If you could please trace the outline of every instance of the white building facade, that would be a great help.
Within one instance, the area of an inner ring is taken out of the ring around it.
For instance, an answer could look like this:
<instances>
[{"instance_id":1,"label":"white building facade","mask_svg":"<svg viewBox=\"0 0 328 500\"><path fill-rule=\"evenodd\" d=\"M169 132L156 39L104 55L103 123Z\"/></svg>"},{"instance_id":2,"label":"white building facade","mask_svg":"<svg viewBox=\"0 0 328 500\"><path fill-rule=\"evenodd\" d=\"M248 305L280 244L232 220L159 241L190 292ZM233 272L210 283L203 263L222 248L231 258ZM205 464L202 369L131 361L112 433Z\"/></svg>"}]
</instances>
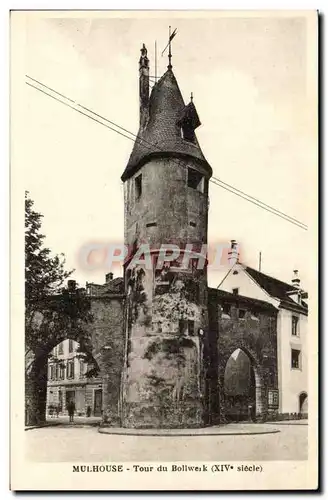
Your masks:
<instances>
[{"instance_id":1,"label":"white building facade","mask_svg":"<svg viewBox=\"0 0 328 500\"><path fill-rule=\"evenodd\" d=\"M235 253L235 261L230 261L230 270L220 285L219 289L238 295L268 302L277 309L277 352L279 399L279 413L287 417L297 415L301 418L306 418L308 413L308 335L307 328L308 320L307 293L301 290L297 271L294 271L294 276L291 284L283 282L242 264L238 260ZM229 254L233 257L234 251Z\"/></svg>"},{"instance_id":2,"label":"white building facade","mask_svg":"<svg viewBox=\"0 0 328 500\"><path fill-rule=\"evenodd\" d=\"M88 370L88 365L84 361L84 356L78 350L79 344L72 339L66 339L55 347L52 352L48 362L47 404L47 415L51 416L58 415L68 415L67 406L70 401L73 401L75 405L75 414L78 416L101 416L103 409L103 397L102 380L95 378L88 378L87 374Z\"/></svg>"}]
</instances>

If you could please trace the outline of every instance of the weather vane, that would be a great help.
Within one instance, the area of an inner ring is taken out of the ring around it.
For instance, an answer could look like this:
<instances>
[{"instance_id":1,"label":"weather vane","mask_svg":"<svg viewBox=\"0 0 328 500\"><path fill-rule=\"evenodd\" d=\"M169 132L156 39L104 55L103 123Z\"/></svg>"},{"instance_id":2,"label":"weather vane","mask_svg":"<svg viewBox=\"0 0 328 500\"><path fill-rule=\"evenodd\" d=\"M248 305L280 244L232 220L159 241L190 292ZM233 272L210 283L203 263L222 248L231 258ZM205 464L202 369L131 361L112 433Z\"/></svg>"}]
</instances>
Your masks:
<instances>
[{"instance_id":1,"label":"weather vane","mask_svg":"<svg viewBox=\"0 0 328 500\"><path fill-rule=\"evenodd\" d=\"M172 34L171 33L171 26L169 26L169 40L166 46L162 52L162 57L168 46L169 48L169 55L168 53L169 63L168 68L171 69L172 67L171 60L172 56L171 49L171 42L177 33L177 29L174 30Z\"/></svg>"}]
</instances>

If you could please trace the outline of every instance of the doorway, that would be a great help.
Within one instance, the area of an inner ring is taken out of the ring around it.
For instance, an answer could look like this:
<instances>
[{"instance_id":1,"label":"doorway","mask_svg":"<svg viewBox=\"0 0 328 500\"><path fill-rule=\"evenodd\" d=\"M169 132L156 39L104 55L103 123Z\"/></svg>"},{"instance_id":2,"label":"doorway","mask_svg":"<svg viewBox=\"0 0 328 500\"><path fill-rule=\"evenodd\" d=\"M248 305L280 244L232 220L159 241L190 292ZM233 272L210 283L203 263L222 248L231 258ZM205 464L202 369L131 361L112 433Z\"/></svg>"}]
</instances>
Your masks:
<instances>
[{"instance_id":1,"label":"doorway","mask_svg":"<svg viewBox=\"0 0 328 500\"><path fill-rule=\"evenodd\" d=\"M306 392L302 392L299 397L299 413L302 415L308 415L308 396Z\"/></svg>"},{"instance_id":2,"label":"doorway","mask_svg":"<svg viewBox=\"0 0 328 500\"><path fill-rule=\"evenodd\" d=\"M102 389L95 389L94 392L94 416L101 416L102 414L102 398L103 394L102 393Z\"/></svg>"},{"instance_id":3,"label":"doorway","mask_svg":"<svg viewBox=\"0 0 328 500\"><path fill-rule=\"evenodd\" d=\"M224 374L224 390L225 412L225 416L228 422L254 421L256 416L256 393L255 372L249 357L243 350L238 348L232 353L227 362Z\"/></svg>"},{"instance_id":4,"label":"doorway","mask_svg":"<svg viewBox=\"0 0 328 500\"><path fill-rule=\"evenodd\" d=\"M66 409L67 409L69 404L72 402L75 404L75 391L73 390L66 390Z\"/></svg>"}]
</instances>

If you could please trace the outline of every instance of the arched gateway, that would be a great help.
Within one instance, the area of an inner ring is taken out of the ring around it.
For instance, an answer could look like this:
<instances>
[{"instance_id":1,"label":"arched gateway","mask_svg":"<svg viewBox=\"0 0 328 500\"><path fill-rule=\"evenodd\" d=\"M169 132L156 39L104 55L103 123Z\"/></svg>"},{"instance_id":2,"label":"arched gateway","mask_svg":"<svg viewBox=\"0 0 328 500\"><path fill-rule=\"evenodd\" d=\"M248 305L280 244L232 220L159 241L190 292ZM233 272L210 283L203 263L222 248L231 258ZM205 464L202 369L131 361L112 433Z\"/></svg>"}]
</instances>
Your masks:
<instances>
[{"instance_id":1,"label":"arched gateway","mask_svg":"<svg viewBox=\"0 0 328 500\"><path fill-rule=\"evenodd\" d=\"M257 416L261 415L264 404L263 397L263 381L260 375L260 369L255 360L241 348L237 348L230 355L225 365L223 379L222 396L224 407L226 421L232 421L255 420Z\"/></svg>"},{"instance_id":2,"label":"arched gateway","mask_svg":"<svg viewBox=\"0 0 328 500\"><path fill-rule=\"evenodd\" d=\"M102 393L101 410L104 420L119 422L119 413L120 390L124 351L123 324L123 310L124 296L121 289L122 277L118 289L103 286L99 286L98 293L93 288L85 299L85 303L90 307L90 322L81 322L63 321L64 315L59 315L48 310L34 312L31 323L36 341L32 345L26 342L25 366L25 396L26 408L25 417L26 425L38 425L44 423L46 418L46 403L48 375L47 370L49 357L54 347L64 340L71 339L79 343L81 352L87 353L86 360L96 376L102 380ZM61 297L54 299L60 301Z\"/></svg>"}]
</instances>

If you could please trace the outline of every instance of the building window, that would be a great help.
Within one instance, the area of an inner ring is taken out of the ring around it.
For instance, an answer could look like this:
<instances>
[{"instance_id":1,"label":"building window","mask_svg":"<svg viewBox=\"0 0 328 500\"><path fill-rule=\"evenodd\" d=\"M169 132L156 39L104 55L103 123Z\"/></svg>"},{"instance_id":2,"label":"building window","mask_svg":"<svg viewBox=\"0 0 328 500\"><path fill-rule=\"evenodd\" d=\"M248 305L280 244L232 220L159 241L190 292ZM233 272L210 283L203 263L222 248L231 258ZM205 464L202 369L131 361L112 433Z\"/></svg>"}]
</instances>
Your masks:
<instances>
[{"instance_id":1,"label":"building window","mask_svg":"<svg viewBox=\"0 0 328 500\"><path fill-rule=\"evenodd\" d=\"M63 354L63 343L61 342L58 347L58 354L61 355Z\"/></svg>"},{"instance_id":2,"label":"building window","mask_svg":"<svg viewBox=\"0 0 328 500\"><path fill-rule=\"evenodd\" d=\"M259 321L259 316L260 318L259 311L254 311L254 309L251 313L251 319L257 321Z\"/></svg>"},{"instance_id":3,"label":"building window","mask_svg":"<svg viewBox=\"0 0 328 500\"><path fill-rule=\"evenodd\" d=\"M242 309L239 309L238 314L239 314L239 318L242 319L244 319L246 314L246 311Z\"/></svg>"},{"instance_id":4,"label":"building window","mask_svg":"<svg viewBox=\"0 0 328 500\"><path fill-rule=\"evenodd\" d=\"M299 317L293 315L292 318L292 335L295 336L299 336Z\"/></svg>"},{"instance_id":5,"label":"building window","mask_svg":"<svg viewBox=\"0 0 328 500\"><path fill-rule=\"evenodd\" d=\"M73 340L69 339L69 353L72 353L73 351Z\"/></svg>"},{"instance_id":6,"label":"building window","mask_svg":"<svg viewBox=\"0 0 328 500\"><path fill-rule=\"evenodd\" d=\"M50 380L54 380L55 378L55 368L53 364L52 363L49 367L49 376Z\"/></svg>"},{"instance_id":7,"label":"building window","mask_svg":"<svg viewBox=\"0 0 328 500\"><path fill-rule=\"evenodd\" d=\"M269 390L268 393L268 406L272 408L273 407L277 408L279 405L279 394L278 390Z\"/></svg>"},{"instance_id":8,"label":"building window","mask_svg":"<svg viewBox=\"0 0 328 500\"><path fill-rule=\"evenodd\" d=\"M204 193L204 176L195 170L190 168L188 168L188 187L189 187L202 193Z\"/></svg>"},{"instance_id":9,"label":"building window","mask_svg":"<svg viewBox=\"0 0 328 500\"><path fill-rule=\"evenodd\" d=\"M297 349L291 349L291 368L296 369L300 369L300 363L301 355L301 351Z\"/></svg>"},{"instance_id":10,"label":"building window","mask_svg":"<svg viewBox=\"0 0 328 500\"><path fill-rule=\"evenodd\" d=\"M238 295L239 293L239 288L233 288L232 291L233 295Z\"/></svg>"},{"instance_id":11,"label":"building window","mask_svg":"<svg viewBox=\"0 0 328 500\"><path fill-rule=\"evenodd\" d=\"M61 364L60 367L60 379L63 380L65 379L65 364Z\"/></svg>"},{"instance_id":12,"label":"building window","mask_svg":"<svg viewBox=\"0 0 328 500\"><path fill-rule=\"evenodd\" d=\"M136 200L139 199L142 193L142 173L135 178L135 198Z\"/></svg>"},{"instance_id":13,"label":"building window","mask_svg":"<svg viewBox=\"0 0 328 500\"><path fill-rule=\"evenodd\" d=\"M59 367L58 363L56 363L55 368L55 380L58 380L59 378Z\"/></svg>"},{"instance_id":14,"label":"building window","mask_svg":"<svg viewBox=\"0 0 328 500\"><path fill-rule=\"evenodd\" d=\"M67 364L67 378L69 379L73 379L74 377L74 361L69 361Z\"/></svg>"},{"instance_id":15,"label":"building window","mask_svg":"<svg viewBox=\"0 0 328 500\"><path fill-rule=\"evenodd\" d=\"M179 332L182 336L185 332L185 320L181 319L179 321Z\"/></svg>"},{"instance_id":16,"label":"building window","mask_svg":"<svg viewBox=\"0 0 328 500\"><path fill-rule=\"evenodd\" d=\"M222 313L226 315L230 316L231 307L230 304L226 303L221 306L222 308Z\"/></svg>"},{"instance_id":17,"label":"building window","mask_svg":"<svg viewBox=\"0 0 328 500\"><path fill-rule=\"evenodd\" d=\"M80 378L83 378L84 376L84 361L80 360Z\"/></svg>"},{"instance_id":18,"label":"building window","mask_svg":"<svg viewBox=\"0 0 328 500\"><path fill-rule=\"evenodd\" d=\"M194 335L195 325L194 320L188 320L188 335L192 336Z\"/></svg>"}]
</instances>

